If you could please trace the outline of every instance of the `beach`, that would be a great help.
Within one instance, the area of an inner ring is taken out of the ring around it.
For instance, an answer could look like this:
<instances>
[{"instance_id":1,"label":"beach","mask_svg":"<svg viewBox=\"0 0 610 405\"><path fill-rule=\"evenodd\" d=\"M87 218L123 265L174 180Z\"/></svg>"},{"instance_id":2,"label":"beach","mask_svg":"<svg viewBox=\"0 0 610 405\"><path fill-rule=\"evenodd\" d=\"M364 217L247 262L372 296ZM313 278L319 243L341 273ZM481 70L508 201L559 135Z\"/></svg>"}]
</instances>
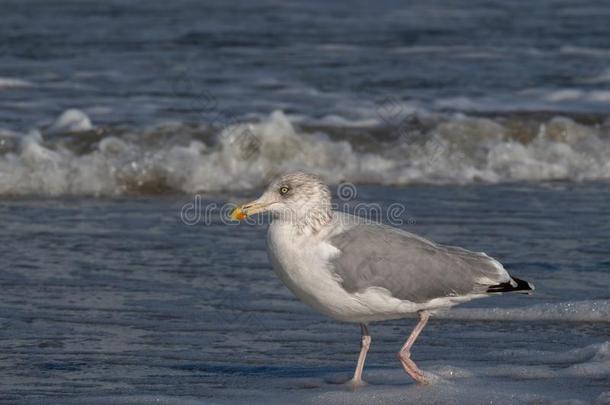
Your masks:
<instances>
[{"instance_id":1,"label":"beach","mask_svg":"<svg viewBox=\"0 0 610 405\"><path fill-rule=\"evenodd\" d=\"M610 404L610 224L610 86L610 7L590 0L576 4L547 0L532 3L478 2L355 2L351 4L258 2L235 5L196 1L62 2L33 1L0 3L0 286L0 403L176 404L301 403L536 404ZM370 324L372 343L364 374L368 385L353 392L342 385L352 374L360 343L358 325L335 322L299 302L272 272L265 248L266 216L238 224L227 219L231 207L257 197L272 176L296 169L314 172L330 184L336 209L382 221L441 243L486 253L502 262L511 274L535 284L534 294L508 294L474 301L434 316L412 351L420 367L436 376L434 384L418 387L403 372L395 355L415 323L415 318Z\"/></svg>"}]
</instances>

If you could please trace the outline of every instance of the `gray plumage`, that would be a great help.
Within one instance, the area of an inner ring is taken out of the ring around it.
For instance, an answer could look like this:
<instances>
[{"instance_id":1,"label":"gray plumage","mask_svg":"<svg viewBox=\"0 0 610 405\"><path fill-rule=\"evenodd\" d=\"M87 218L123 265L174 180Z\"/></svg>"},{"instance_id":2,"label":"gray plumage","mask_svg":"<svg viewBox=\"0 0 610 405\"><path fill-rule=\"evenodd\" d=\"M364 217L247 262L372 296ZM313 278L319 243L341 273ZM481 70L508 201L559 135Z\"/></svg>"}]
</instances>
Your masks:
<instances>
[{"instance_id":1,"label":"gray plumage","mask_svg":"<svg viewBox=\"0 0 610 405\"><path fill-rule=\"evenodd\" d=\"M514 285L513 280L498 262L483 253L477 253L456 247L439 245L418 236L396 228L373 223L359 223L330 238L330 243L342 252L331 261L332 268L344 288L349 292L360 292L372 287L381 287L387 289L394 297L416 303L423 303L436 298L465 296L472 294L485 294L490 286L509 282Z\"/></svg>"}]
</instances>

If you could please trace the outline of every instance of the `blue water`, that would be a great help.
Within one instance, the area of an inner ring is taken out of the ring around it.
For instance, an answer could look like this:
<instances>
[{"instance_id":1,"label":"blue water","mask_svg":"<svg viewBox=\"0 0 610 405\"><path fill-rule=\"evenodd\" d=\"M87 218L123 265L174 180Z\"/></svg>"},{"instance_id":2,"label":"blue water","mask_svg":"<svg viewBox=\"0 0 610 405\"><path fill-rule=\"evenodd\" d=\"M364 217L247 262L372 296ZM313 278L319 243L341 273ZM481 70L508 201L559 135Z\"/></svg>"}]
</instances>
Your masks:
<instances>
[{"instance_id":1,"label":"blue water","mask_svg":"<svg viewBox=\"0 0 610 405\"><path fill-rule=\"evenodd\" d=\"M214 120L211 110L222 109L225 120L240 119L278 109L312 119L333 115L354 119L375 116L376 105L391 97L433 109L511 111L608 112L610 50L609 5L602 1L587 0L576 3L554 0L505 2L501 1L384 1L334 4L320 1L279 3L272 1L225 3L205 1L156 1L50 2L34 0L28 1L3 1L0 5L0 76L25 80L31 86L0 89L0 122L13 129L23 130L54 118L67 108L81 108L99 123L148 125L166 120L189 121ZM577 91L563 96L556 91Z\"/></svg>"},{"instance_id":2,"label":"blue water","mask_svg":"<svg viewBox=\"0 0 610 405\"><path fill-rule=\"evenodd\" d=\"M496 186L386 188L377 186L359 187L357 200L340 201L343 210L357 203L380 203L384 209L398 201L406 204L402 227L441 242L485 251L501 260L512 273L536 284L535 295L508 295L475 301L431 321L414 348L414 357L423 369L443 376L445 382L419 389L403 373L394 355L414 324L412 319L370 325L373 341L364 377L372 384L353 394L341 385L353 370L359 346L358 326L338 323L314 312L292 296L271 271L265 252L265 225L224 225L216 213L190 226L181 221L182 206L193 201L189 196L115 199L4 200L0 205L3 297L0 312L0 399L5 402L149 403L154 399L163 403L256 402L343 403L399 403L401 398L420 398L423 403L459 401L473 403L495 398L500 404L572 399L590 402L609 392L610 280L607 250L610 228L599 216L608 210L609 189L593 185L546 184L541 186L516 184ZM201 200L202 207L247 197L224 195Z\"/></svg>"}]
</instances>

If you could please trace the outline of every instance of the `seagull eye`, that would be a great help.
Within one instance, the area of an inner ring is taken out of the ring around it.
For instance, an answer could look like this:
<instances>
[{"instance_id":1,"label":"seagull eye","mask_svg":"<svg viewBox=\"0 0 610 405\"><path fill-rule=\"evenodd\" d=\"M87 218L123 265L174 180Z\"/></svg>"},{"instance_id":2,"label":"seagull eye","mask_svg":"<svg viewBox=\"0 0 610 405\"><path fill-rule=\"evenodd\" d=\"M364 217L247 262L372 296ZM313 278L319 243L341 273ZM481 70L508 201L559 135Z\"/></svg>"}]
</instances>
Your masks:
<instances>
[{"instance_id":1,"label":"seagull eye","mask_svg":"<svg viewBox=\"0 0 610 405\"><path fill-rule=\"evenodd\" d=\"M281 195L285 195L287 192L288 194L289 188L285 186L284 186L280 188L279 191Z\"/></svg>"}]
</instances>

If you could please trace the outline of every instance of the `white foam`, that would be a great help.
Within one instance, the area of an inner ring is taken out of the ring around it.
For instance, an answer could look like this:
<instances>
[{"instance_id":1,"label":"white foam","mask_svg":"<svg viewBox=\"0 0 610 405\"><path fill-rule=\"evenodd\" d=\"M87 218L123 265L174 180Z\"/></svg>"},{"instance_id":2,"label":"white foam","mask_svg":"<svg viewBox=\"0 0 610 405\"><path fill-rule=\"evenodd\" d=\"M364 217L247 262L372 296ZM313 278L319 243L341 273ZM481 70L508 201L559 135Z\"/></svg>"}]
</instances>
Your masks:
<instances>
[{"instance_id":1,"label":"white foam","mask_svg":"<svg viewBox=\"0 0 610 405\"><path fill-rule=\"evenodd\" d=\"M327 115L316 122L317 124L324 125L341 127L354 128L368 128L380 125L380 120L376 118L371 118L355 120L350 120L340 116L334 115Z\"/></svg>"},{"instance_id":2,"label":"white foam","mask_svg":"<svg viewBox=\"0 0 610 405\"><path fill-rule=\"evenodd\" d=\"M29 82L29 81L17 78L0 77L0 90L4 89L21 88L33 87L33 83Z\"/></svg>"},{"instance_id":3,"label":"white foam","mask_svg":"<svg viewBox=\"0 0 610 405\"><path fill-rule=\"evenodd\" d=\"M549 92L544 98L549 101L556 102L569 101L578 100L584 98L585 91L574 89L564 89L566 90L561 90Z\"/></svg>"},{"instance_id":4,"label":"white foam","mask_svg":"<svg viewBox=\"0 0 610 405\"><path fill-rule=\"evenodd\" d=\"M91 130L93 126L90 119L83 111L76 109L68 109L61 114L52 125L49 129L50 132L77 132Z\"/></svg>"},{"instance_id":5,"label":"white foam","mask_svg":"<svg viewBox=\"0 0 610 405\"><path fill-rule=\"evenodd\" d=\"M606 103L610 102L610 92L601 90L595 90L587 91L575 89L564 89L562 90L550 91L543 93L543 99L552 102L557 103L575 101L581 101L597 103Z\"/></svg>"},{"instance_id":6,"label":"white foam","mask_svg":"<svg viewBox=\"0 0 610 405\"><path fill-rule=\"evenodd\" d=\"M553 321L586 322L610 322L610 300L592 300L590 301L572 301L566 302L538 304L526 307L502 308L455 308L447 312L439 313L437 317L445 319L470 320L503 321Z\"/></svg>"},{"instance_id":7,"label":"white foam","mask_svg":"<svg viewBox=\"0 0 610 405\"><path fill-rule=\"evenodd\" d=\"M454 109L452 110L477 110L481 109L481 103L477 102L470 98L466 97L456 97L452 98L448 98L440 99L435 100L435 107Z\"/></svg>"},{"instance_id":8,"label":"white foam","mask_svg":"<svg viewBox=\"0 0 610 405\"><path fill-rule=\"evenodd\" d=\"M4 174L0 187L0 194L33 195L91 194L96 195L118 195L130 192L165 190L169 189L189 193L202 191L239 190L259 187L274 173L298 169L303 169L318 173L330 183L345 181L398 185L413 183L463 184L482 181L486 182L563 180L574 181L610 179L610 142L600 128L581 125L568 118L558 117L541 126L538 134L532 141L522 143L510 138L510 130L493 120L455 115L440 121L435 117L422 118L435 124L418 140L410 139L408 134L385 146L374 143L357 149L350 141L334 139L326 133L305 133L297 130L282 112L277 111L258 123L228 126L218 134L216 143L193 140L185 144L182 126L171 127L176 141L151 143L147 133L123 138L108 136L87 148L85 154L76 154L58 142L45 141L40 134L22 137L19 149L0 155L0 172ZM79 110L67 110L47 132L58 133L89 130L93 127L88 117Z\"/></svg>"},{"instance_id":9,"label":"white foam","mask_svg":"<svg viewBox=\"0 0 610 405\"><path fill-rule=\"evenodd\" d=\"M592 101L602 103L610 103L610 91L595 90L597 91L592 91L589 96L589 99Z\"/></svg>"},{"instance_id":10,"label":"white foam","mask_svg":"<svg viewBox=\"0 0 610 405\"><path fill-rule=\"evenodd\" d=\"M488 403L519 404L523 403L574 404L586 403L583 398L591 398L591 392L584 394L585 390L574 392L571 384L581 384L592 379L602 381L610 375L610 340L561 351L546 351L526 349L494 351L493 346L489 346L490 352L486 355L499 360L492 366L480 366L474 363L459 367L448 365L426 366L427 374L432 380L432 384L425 386L418 386L412 383L400 369L365 369L365 378L369 384L356 392L351 392L340 384L350 375L330 375L322 381L316 381L309 387L318 389L313 392L301 391L298 398L308 403L381 403L404 403L406 397L412 403L469 403L473 404ZM594 394L600 399L605 399L605 392L600 395Z\"/></svg>"}]
</instances>

